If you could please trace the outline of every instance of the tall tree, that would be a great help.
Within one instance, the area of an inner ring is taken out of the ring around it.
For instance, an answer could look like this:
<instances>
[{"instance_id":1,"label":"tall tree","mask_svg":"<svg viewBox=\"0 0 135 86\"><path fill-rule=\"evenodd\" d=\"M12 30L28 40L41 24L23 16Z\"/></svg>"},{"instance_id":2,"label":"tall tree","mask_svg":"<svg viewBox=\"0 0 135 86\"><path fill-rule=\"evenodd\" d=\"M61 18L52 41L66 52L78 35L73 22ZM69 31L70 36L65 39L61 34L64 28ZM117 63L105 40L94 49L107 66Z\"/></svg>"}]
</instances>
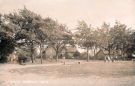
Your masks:
<instances>
[{"instance_id":1,"label":"tall tree","mask_svg":"<svg viewBox=\"0 0 135 86\"><path fill-rule=\"evenodd\" d=\"M92 49L95 43L94 34L93 27L92 29L91 24L89 27L85 21L80 21L78 22L79 24L77 28L78 32L77 30L76 41L80 47L85 48L87 51L87 61L89 61L89 50Z\"/></svg>"},{"instance_id":2,"label":"tall tree","mask_svg":"<svg viewBox=\"0 0 135 86\"><path fill-rule=\"evenodd\" d=\"M13 52L15 48L16 44L16 43L13 37L13 34L12 29L14 28L10 28L13 26L9 27L11 26L8 24L6 24L6 21L4 16L2 15L0 15L0 62L7 62L7 56Z\"/></svg>"},{"instance_id":3,"label":"tall tree","mask_svg":"<svg viewBox=\"0 0 135 86\"><path fill-rule=\"evenodd\" d=\"M128 47L130 44L130 36L131 32L130 28L126 28L128 27L124 24L119 23L121 22L116 22L114 26L112 27L110 31L110 35L112 38L113 42L113 46L115 50L117 50L121 51L121 55L123 58L124 60L125 58L124 54L125 55L126 54Z\"/></svg>"},{"instance_id":4,"label":"tall tree","mask_svg":"<svg viewBox=\"0 0 135 86\"><path fill-rule=\"evenodd\" d=\"M42 27L44 22L41 16L29 10L24 7L24 9L20 9L18 13L11 13L8 15L6 15L8 19L9 19L11 23L19 27L20 28L14 31L17 31L15 35L18 40L23 39L25 39L25 44L26 42L29 47L30 47L31 51L31 60L33 64L35 58L33 52L34 54L34 44L39 42L40 46L43 41L45 37L45 35L42 31L42 30L41 26ZM42 62L42 56L41 58L41 64ZM23 37L20 36L24 35L23 36Z\"/></svg>"},{"instance_id":5,"label":"tall tree","mask_svg":"<svg viewBox=\"0 0 135 86\"><path fill-rule=\"evenodd\" d=\"M58 26L54 31L55 33L56 31L56 33L52 35L50 39L51 39L51 42L53 47L56 52L56 61L58 61L58 57L59 57L61 52L64 47L66 47L67 44L71 44L72 45L73 44L72 33L68 31L67 30L66 26L65 26L61 24L62 25L58 25Z\"/></svg>"},{"instance_id":6,"label":"tall tree","mask_svg":"<svg viewBox=\"0 0 135 86\"><path fill-rule=\"evenodd\" d=\"M109 35L110 27L107 23L103 23L101 27L102 28L97 28L97 33L98 45L100 49L104 49L108 48L108 46L110 39L109 41L110 37Z\"/></svg>"}]
</instances>

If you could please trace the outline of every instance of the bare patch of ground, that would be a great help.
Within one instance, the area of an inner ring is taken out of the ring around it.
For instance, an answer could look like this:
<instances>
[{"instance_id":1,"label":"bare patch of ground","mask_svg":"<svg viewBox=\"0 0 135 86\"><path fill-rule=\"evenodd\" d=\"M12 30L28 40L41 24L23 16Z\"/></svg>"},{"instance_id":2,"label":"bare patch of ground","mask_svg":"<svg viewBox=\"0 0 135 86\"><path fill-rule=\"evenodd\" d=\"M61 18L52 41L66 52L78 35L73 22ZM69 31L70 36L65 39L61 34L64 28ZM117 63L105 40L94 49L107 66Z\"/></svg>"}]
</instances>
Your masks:
<instances>
[{"instance_id":1,"label":"bare patch of ground","mask_svg":"<svg viewBox=\"0 0 135 86\"><path fill-rule=\"evenodd\" d=\"M48 64L36 65L26 65L24 66L20 65L4 64L6 65L1 64L0 67L1 67L0 72L0 86L135 86L135 63L133 62L128 61L118 62L113 62L115 63L109 62L96 61L94 62L81 62L81 64L78 64L77 61L72 62L66 62L66 64L64 66L63 63Z\"/></svg>"}]
</instances>

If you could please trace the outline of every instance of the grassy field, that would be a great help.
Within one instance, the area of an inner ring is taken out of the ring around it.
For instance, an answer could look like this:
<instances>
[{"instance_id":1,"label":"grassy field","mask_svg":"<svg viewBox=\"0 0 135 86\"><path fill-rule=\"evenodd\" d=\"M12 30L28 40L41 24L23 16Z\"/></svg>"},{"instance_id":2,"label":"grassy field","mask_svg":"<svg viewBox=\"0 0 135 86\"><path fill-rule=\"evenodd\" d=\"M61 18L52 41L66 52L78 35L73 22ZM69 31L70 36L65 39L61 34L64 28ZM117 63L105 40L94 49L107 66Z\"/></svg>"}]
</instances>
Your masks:
<instances>
[{"instance_id":1,"label":"grassy field","mask_svg":"<svg viewBox=\"0 0 135 86\"><path fill-rule=\"evenodd\" d=\"M81 64L78 64L78 61L73 61L75 62L69 61L71 62L67 61L65 65L63 63L47 64L39 65L27 65L23 66L19 65L14 65L14 66L10 64L6 65L2 65L0 71L1 78L0 79L0 86L42 86L135 86L135 62L126 61L118 62L106 62L100 61L88 62L82 61ZM1 69L3 68L4 70Z\"/></svg>"}]
</instances>

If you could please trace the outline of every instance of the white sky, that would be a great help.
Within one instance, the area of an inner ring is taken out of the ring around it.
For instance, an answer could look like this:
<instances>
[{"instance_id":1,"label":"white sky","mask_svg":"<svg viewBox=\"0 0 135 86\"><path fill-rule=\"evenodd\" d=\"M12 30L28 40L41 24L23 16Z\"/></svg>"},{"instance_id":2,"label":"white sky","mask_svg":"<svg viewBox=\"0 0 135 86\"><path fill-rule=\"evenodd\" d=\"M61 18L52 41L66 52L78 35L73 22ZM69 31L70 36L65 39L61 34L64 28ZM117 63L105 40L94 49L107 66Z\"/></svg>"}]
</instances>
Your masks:
<instances>
[{"instance_id":1,"label":"white sky","mask_svg":"<svg viewBox=\"0 0 135 86\"><path fill-rule=\"evenodd\" d=\"M29 9L43 16L44 17L48 17L48 16L58 20L60 23L67 24L67 25L70 29L74 29L76 27L78 19L79 20L85 20L88 24L92 24L92 26L97 26L101 25L105 20L105 22L114 23L116 19L117 20L122 22L120 23L124 23L128 25L128 27L131 27L135 29L135 0L0 0L0 13L8 13L24 7L24 5Z\"/></svg>"}]
</instances>

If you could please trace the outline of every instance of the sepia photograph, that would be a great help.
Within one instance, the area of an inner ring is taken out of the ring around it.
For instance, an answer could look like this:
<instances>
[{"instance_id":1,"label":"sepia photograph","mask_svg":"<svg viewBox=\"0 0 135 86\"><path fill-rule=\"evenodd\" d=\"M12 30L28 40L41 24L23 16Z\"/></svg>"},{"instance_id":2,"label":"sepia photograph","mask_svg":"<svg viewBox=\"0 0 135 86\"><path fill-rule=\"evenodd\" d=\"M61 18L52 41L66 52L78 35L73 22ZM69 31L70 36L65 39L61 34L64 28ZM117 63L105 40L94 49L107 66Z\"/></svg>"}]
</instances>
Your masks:
<instances>
[{"instance_id":1,"label":"sepia photograph","mask_svg":"<svg viewBox=\"0 0 135 86\"><path fill-rule=\"evenodd\" d=\"M135 0L0 0L0 86L135 86Z\"/></svg>"}]
</instances>

